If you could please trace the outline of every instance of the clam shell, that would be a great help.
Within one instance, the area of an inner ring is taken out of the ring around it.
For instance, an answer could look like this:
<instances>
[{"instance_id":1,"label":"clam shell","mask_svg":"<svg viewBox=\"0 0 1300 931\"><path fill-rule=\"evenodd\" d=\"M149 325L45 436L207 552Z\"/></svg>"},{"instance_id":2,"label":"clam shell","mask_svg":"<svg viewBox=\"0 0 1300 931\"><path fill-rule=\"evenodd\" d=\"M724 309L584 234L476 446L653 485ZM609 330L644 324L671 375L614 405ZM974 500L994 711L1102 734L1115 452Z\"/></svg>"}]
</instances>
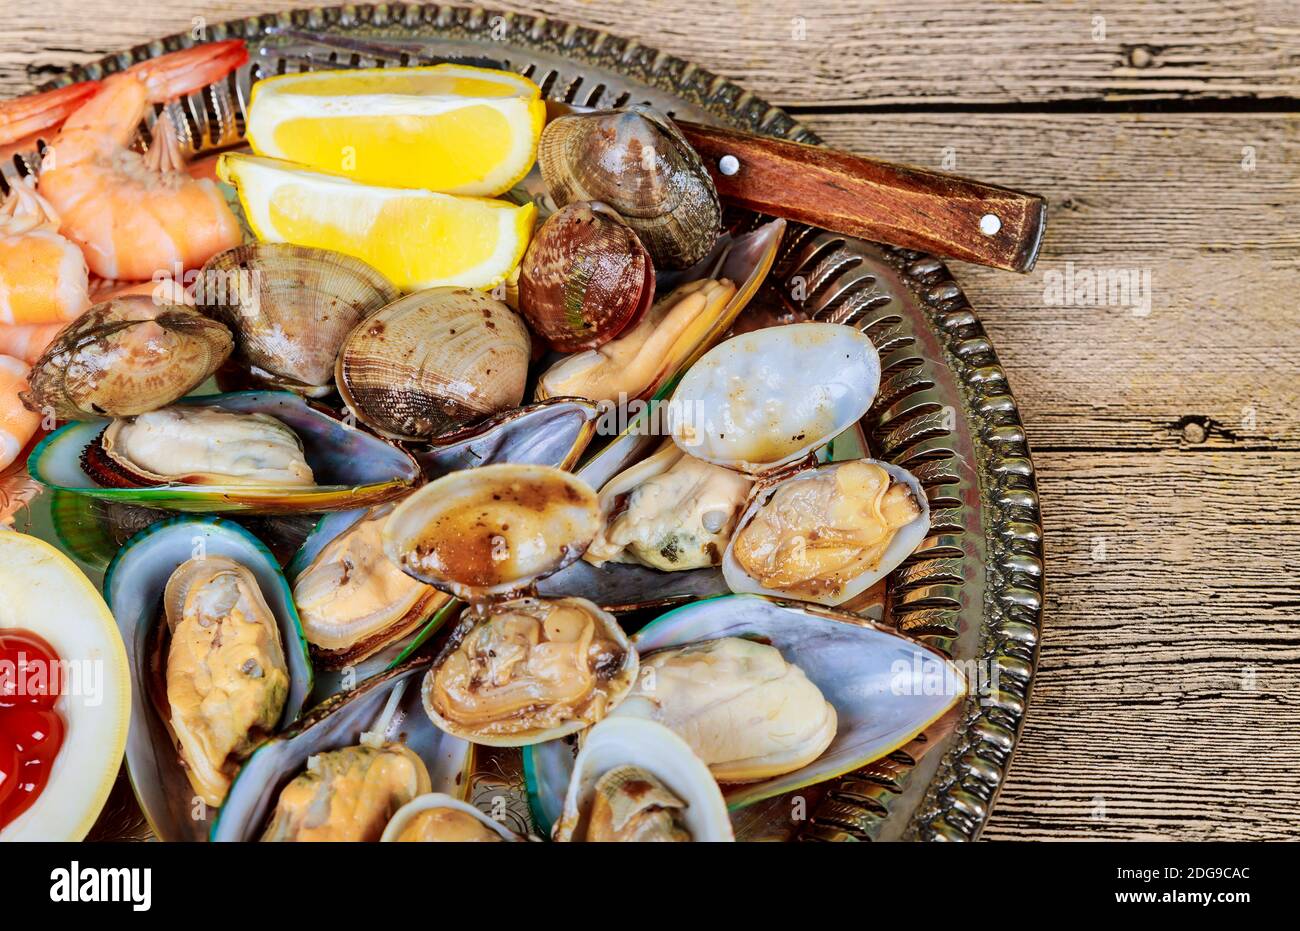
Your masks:
<instances>
[{"instance_id":1,"label":"clam shell","mask_svg":"<svg viewBox=\"0 0 1300 931\"><path fill-rule=\"evenodd\" d=\"M175 569L199 554L228 557L250 570L278 623L291 685L279 724L282 728L298 718L313 688L313 671L289 588L272 554L254 537L235 523L217 518L182 517L161 521L142 531L125 544L106 570L103 590L125 642L132 686L132 708L126 755L128 772L140 806L154 833L162 840L203 840L213 812L196 821L193 790L183 768L173 739L160 709L167 708L166 687L160 677L157 625L166 623L160 609L164 588Z\"/></svg>"},{"instance_id":2,"label":"clam shell","mask_svg":"<svg viewBox=\"0 0 1300 931\"><path fill-rule=\"evenodd\" d=\"M235 335L238 358L246 364L272 376L282 387L316 389L331 385L337 357L344 339L364 317L399 298L400 291L378 271L359 259L332 251L278 243L251 243L223 252L209 260L199 275L196 299L202 311L226 324Z\"/></svg>"},{"instance_id":3,"label":"clam shell","mask_svg":"<svg viewBox=\"0 0 1300 931\"><path fill-rule=\"evenodd\" d=\"M288 425L303 442L304 452L318 485L287 488L248 486L163 485L138 488L104 488L95 482L82 470L81 459L87 445L94 443L107 424L101 420L69 424L44 439L29 456L28 467L33 478L50 489L87 495L103 500L172 510L211 513L242 511L248 514L282 514L325 512L368 506L393 499L421 481L417 463L406 453L392 444L342 422L313 407L296 394L285 392L242 392L233 394L187 397L176 403L208 405L229 411L268 414Z\"/></svg>"},{"instance_id":4,"label":"clam shell","mask_svg":"<svg viewBox=\"0 0 1300 931\"><path fill-rule=\"evenodd\" d=\"M118 297L94 306L60 332L33 366L29 378L30 390L23 395L24 404L31 410L63 420L129 416L161 408L176 401L212 375L231 353L234 339L226 326L185 305L158 304L148 295Z\"/></svg>"},{"instance_id":5,"label":"clam shell","mask_svg":"<svg viewBox=\"0 0 1300 931\"><path fill-rule=\"evenodd\" d=\"M389 438L424 441L455 437L461 430L518 405L523 397L531 349L530 334L517 313L482 293L463 289L439 288L408 295L370 315L347 336L337 358L335 380L342 398L358 420Z\"/></svg>"},{"instance_id":6,"label":"clam shell","mask_svg":"<svg viewBox=\"0 0 1300 931\"><path fill-rule=\"evenodd\" d=\"M770 473L804 458L857 421L869 410L879 386L880 359L870 339L856 328L839 324L808 322L747 332L720 343L703 356L682 378L668 406L665 422L677 445L690 456L750 474Z\"/></svg>"},{"instance_id":7,"label":"clam shell","mask_svg":"<svg viewBox=\"0 0 1300 931\"><path fill-rule=\"evenodd\" d=\"M358 744L366 732L376 733L385 740L403 743L426 763L434 791L460 797L468 786L473 768L473 746L436 729L420 708L419 678L428 668L428 660L411 660L402 666L371 679L350 692L336 695L314 708L299 721L255 750L236 778L209 834L212 841L252 841L260 838L284 786L304 769L311 755Z\"/></svg>"},{"instance_id":8,"label":"clam shell","mask_svg":"<svg viewBox=\"0 0 1300 931\"><path fill-rule=\"evenodd\" d=\"M849 601L883 579L906 560L922 543L930 530L930 509L925 490L916 477L901 467L888 462L867 459L861 460L880 466L895 480L908 486L921 511L919 516L896 532L875 568L862 574L844 586L837 594L803 599L833 606ZM788 482L805 481L827 475L847 463L837 462L797 473L776 483L765 486L757 491L741 516L723 557L722 572L729 588L735 592L748 592L780 598L792 597L787 593L764 588L741 568L734 555L735 537L751 520L777 490Z\"/></svg>"},{"instance_id":9,"label":"clam shell","mask_svg":"<svg viewBox=\"0 0 1300 931\"><path fill-rule=\"evenodd\" d=\"M551 121L542 133L538 149L538 159L545 185L559 207L578 201L597 201L608 205L628 222L652 257L656 269L688 268L708 253L721 233L721 207L714 184L701 159L672 122L649 107L635 106L629 109L566 115Z\"/></svg>"},{"instance_id":10,"label":"clam shell","mask_svg":"<svg viewBox=\"0 0 1300 931\"><path fill-rule=\"evenodd\" d=\"M647 625L632 638L633 645L643 657L662 649L725 637L743 637L773 644L789 662L800 667L837 711L838 729L835 738L819 758L799 770L769 780L721 787L728 806L732 810L851 772L904 746L946 713L966 694L966 680L960 669L938 651L857 617L830 609L745 594L720 597L674 609ZM574 765L573 748L564 741L553 741L525 749L525 772L538 826L549 825L561 816L564 792ZM624 703L605 720L636 716L638 711Z\"/></svg>"},{"instance_id":11,"label":"clam shell","mask_svg":"<svg viewBox=\"0 0 1300 931\"><path fill-rule=\"evenodd\" d=\"M521 747L554 740L583 730L593 723L578 717L553 726L543 727L535 726L504 734L492 734L453 723L438 712L433 695L436 671L478 626L497 612L510 611L512 604L522 607L529 598L514 602L496 602L481 615L472 607L466 609L437 656L424 680L422 688L424 709L430 720L447 733L482 745L500 747ZM614 617L586 599L566 598L549 602L579 608L591 614L604 637L616 644L623 652L623 662L605 684L605 703L603 711L606 715L625 698L635 683L639 664L638 656L625 633ZM541 696L534 696L534 706L543 705Z\"/></svg>"},{"instance_id":12,"label":"clam shell","mask_svg":"<svg viewBox=\"0 0 1300 931\"><path fill-rule=\"evenodd\" d=\"M723 795L708 768L682 739L666 727L644 719L614 716L601 721L587 733L579 753L573 761L572 773L565 791L563 813L552 832L556 841L571 841L584 835L596 783L605 772L622 765L635 765L649 772L665 784L666 788L687 805L680 817L696 842L734 841L734 834Z\"/></svg>"},{"instance_id":13,"label":"clam shell","mask_svg":"<svg viewBox=\"0 0 1300 931\"><path fill-rule=\"evenodd\" d=\"M415 816L429 809L450 808L469 814L489 829L500 835L503 840L511 842L523 842L529 840L511 831L499 822L489 817L473 805L463 800L444 793L428 793L414 799L395 812L383 834L380 842L396 842L407 825Z\"/></svg>"},{"instance_id":14,"label":"clam shell","mask_svg":"<svg viewBox=\"0 0 1300 931\"><path fill-rule=\"evenodd\" d=\"M585 482L559 469L537 465L497 464L448 474L407 497L390 516L383 533L386 554L412 576L466 600L502 595L518 590L578 559L597 531L599 518L596 494Z\"/></svg>"},{"instance_id":15,"label":"clam shell","mask_svg":"<svg viewBox=\"0 0 1300 931\"><path fill-rule=\"evenodd\" d=\"M577 202L566 205L546 219L531 241L519 268L519 308L534 330L559 352L598 347L636 323L652 304L655 291L655 273L651 259L633 231L617 214L604 205Z\"/></svg>"}]
</instances>

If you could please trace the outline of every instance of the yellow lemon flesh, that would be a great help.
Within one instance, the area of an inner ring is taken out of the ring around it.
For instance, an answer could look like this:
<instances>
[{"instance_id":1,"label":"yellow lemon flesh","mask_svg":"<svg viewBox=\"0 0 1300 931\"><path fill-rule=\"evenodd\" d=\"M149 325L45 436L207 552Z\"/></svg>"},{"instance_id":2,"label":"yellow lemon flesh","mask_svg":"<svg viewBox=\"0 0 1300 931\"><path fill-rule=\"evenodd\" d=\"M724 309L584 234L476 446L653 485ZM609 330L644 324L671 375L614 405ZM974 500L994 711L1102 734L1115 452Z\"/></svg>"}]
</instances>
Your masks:
<instances>
[{"instance_id":1,"label":"yellow lemon flesh","mask_svg":"<svg viewBox=\"0 0 1300 931\"><path fill-rule=\"evenodd\" d=\"M365 185L268 158L228 153L218 162L219 177L237 188L244 214L255 235L262 241L291 243L346 253L373 265L404 291L449 286L486 289L504 280L521 259L532 233L537 208L532 203L520 206L503 201L455 196L427 191Z\"/></svg>"},{"instance_id":2,"label":"yellow lemon flesh","mask_svg":"<svg viewBox=\"0 0 1300 931\"><path fill-rule=\"evenodd\" d=\"M530 171L545 118L545 106L538 87L522 76L508 72L449 64L427 67L315 72L283 75L259 81L253 88L246 135L256 154L292 161L367 184L425 189L474 196L494 196L510 189Z\"/></svg>"}]
</instances>

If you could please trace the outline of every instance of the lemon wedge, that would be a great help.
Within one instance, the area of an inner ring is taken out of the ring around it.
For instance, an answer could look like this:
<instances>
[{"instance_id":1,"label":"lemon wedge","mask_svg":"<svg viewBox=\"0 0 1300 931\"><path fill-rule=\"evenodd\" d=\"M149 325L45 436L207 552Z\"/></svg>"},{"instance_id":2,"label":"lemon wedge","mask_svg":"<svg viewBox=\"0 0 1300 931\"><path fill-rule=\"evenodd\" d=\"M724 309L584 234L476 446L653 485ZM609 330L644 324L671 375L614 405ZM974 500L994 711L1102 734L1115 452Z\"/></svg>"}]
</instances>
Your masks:
<instances>
[{"instance_id":1,"label":"lemon wedge","mask_svg":"<svg viewBox=\"0 0 1300 931\"><path fill-rule=\"evenodd\" d=\"M260 241L285 242L346 253L373 265L404 291L450 286L484 289L503 281L520 261L531 236L537 209L532 203L519 206L503 201L361 184L339 177L311 171L290 163L229 152L221 157L217 167L219 178L235 186L248 224Z\"/></svg>"},{"instance_id":2,"label":"lemon wedge","mask_svg":"<svg viewBox=\"0 0 1300 931\"><path fill-rule=\"evenodd\" d=\"M246 135L255 153L299 163L360 182L476 196L494 196L510 189L530 171L545 118L545 104L535 83L515 73L450 64L427 67L310 72L270 77L253 85Z\"/></svg>"}]
</instances>

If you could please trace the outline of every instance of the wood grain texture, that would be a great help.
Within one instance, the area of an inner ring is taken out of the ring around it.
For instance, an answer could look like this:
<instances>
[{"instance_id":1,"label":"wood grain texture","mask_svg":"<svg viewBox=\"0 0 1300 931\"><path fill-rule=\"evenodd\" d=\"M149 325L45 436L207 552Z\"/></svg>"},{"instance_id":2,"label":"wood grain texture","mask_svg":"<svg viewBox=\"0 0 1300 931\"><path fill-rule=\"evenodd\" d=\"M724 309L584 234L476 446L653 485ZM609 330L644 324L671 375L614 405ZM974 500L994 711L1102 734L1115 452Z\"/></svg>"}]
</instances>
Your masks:
<instances>
[{"instance_id":1,"label":"wood grain texture","mask_svg":"<svg viewBox=\"0 0 1300 931\"><path fill-rule=\"evenodd\" d=\"M697 61L784 105L792 105L829 141L850 150L1041 193L1049 202L1049 228L1037 269L1026 277L960 265L955 269L1007 368L1038 463L1048 559L1044 643L1027 729L985 836L994 839L1097 838L1242 839L1300 837L1300 777L1293 752L1300 711L1300 442L1300 116L1300 6L1292 0L1189 0L1124 4L1121 11L1081 3L916 0L814 5L784 0L710 4L673 0L628 4L565 2L501 4L604 27ZM48 0L40 8L13 3L0 8L0 96L28 89L62 66L208 21L303 5L299 0L202 0L162 6L148 0ZM1073 270L1150 272L1150 313L1047 299L1051 278ZM1171 99L1205 112L1058 112ZM1245 98L1280 112L1232 113L1224 98ZM1106 37L1093 42L1093 15L1106 16ZM952 105L986 107L1000 112L933 111Z\"/></svg>"},{"instance_id":2,"label":"wood grain texture","mask_svg":"<svg viewBox=\"0 0 1300 931\"><path fill-rule=\"evenodd\" d=\"M776 103L819 107L844 105L981 104L1017 102L1193 99L1209 97L1294 98L1300 78L1300 10L1292 0L1194 0L1092 4L1061 0L1034 2L907 0L815 4L784 0L657 0L652 4L560 0L538 3L502 1L486 5L582 22L661 47L731 77ZM0 10L0 95L21 91L71 61L83 61L170 33L192 29L196 16L211 21L314 5L302 0L174 0L165 4L131 0L42 0L41 4L5 3Z\"/></svg>"}]
</instances>

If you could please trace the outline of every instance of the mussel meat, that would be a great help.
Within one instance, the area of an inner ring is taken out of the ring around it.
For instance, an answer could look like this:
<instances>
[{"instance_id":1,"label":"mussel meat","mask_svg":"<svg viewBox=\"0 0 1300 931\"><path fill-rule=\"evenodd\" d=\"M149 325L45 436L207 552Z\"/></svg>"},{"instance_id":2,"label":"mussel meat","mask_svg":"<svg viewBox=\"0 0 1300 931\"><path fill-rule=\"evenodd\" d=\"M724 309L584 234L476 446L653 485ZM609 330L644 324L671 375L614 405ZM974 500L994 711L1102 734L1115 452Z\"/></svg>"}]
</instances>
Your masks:
<instances>
[{"instance_id":1,"label":"mussel meat","mask_svg":"<svg viewBox=\"0 0 1300 931\"><path fill-rule=\"evenodd\" d=\"M150 296L136 295L113 299L95 306L61 331L30 371L30 389L21 398L30 410L65 420L81 420L104 416L124 417L151 411L173 403L211 376L231 354L234 339L226 326L185 305L157 304Z\"/></svg>"},{"instance_id":2,"label":"mussel meat","mask_svg":"<svg viewBox=\"0 0 1300 931\"><path fill-rule=\"evenodd\" d=\"M630 227L605 204L571 203L548 217L534 236L521 263L519 278L519 308L534 329L557 351L568 352L600 346L637 323L652 304L655 290L655 273L650 257Z\"/></svg>"},{"instance_id":3,"label":"mussel meat","mask_svg":"<svg viewBox=\"0 0 1300 931\"><path fill-rule=\"evenodd\" d=\"M683 738L721 783L755 782L797 770L819 757L834 739L837 728L836 710L800 668L790 663L776 647L739 637L725 637L652 653L643 658L641 678L618 714L642 716L663 724Z\"/></svg>"},{"instance_id":4,"label":"mussel meat","mask_svg":"<svg viewBox=\"0 0 1300 931\"><path fill-rule=\"evenodd\" d=\"M537 392L539 398L573 396L614 404L642 396L659 383L699 341L701 326L718 318L737 291L731 280L700 279L683 285L659 300L641 321L598 349L580 352L559 361L545 372L539 381Z\"/></svg>"},{"instance_id":5,"label":"mussel meat","mask_svg":"<svg viewBox=\"0 0 1300 931\"><path fill-rule=\"evenodd\" d=\"M399 298L401 292L376 269L356 258L336 252L281 243L251 243L217 254L201 269L196 294L198 305L208 315L223 322L234 333L237 356L264 380L277 386L315 395L331 389L337 357L344 338L369 314Z\"/></svg>"},{"instance_id":6,"label":"mussel meat","mask_svg":"<svg viewBox=\"0 0 1300 931\"><path fill-rule=\"evenodd\" d=\"M394 507L389 503L371 510L328 543L293 583L293 595L306 638L326 666L334 669L361 661L415 630L422 622L450 600L449 596L401 571L384 553L381 532Z\"/></svg>"},{"instance_id":7,"label":"mussel meat","mask_svg":"<svg viewBox=\"0 0 1300 931\"><path fill-rule=\"evenodd\" d=\"M521 404L531 349L529 333L521 318L506 305L479 292L464 289L440 288L410 294L382 308L363 320L345 339L336 363L335 380L343 400L358 420L388 438L423 441L445 439L497 413Z\"/></svg>"},{"instance_id":8,"label":"mussel meat","mask_svg":"<svg viewBox=\"0 0 1300 931\"><path fill-rule=\"evenodd\" d=\"M115 420L83 451L82 465L87 475L106 487L145 487L166 484L289 487L313 486L313 473L305 458L302 442L292 429L270 415L259 413L238 413L195 404L181 404Z\"/></svg>"},{"instance_id":9,"label":"mussel meat","mask_svg":"<svg viewBox=\"0 0 1300 931\"><path fill-rule=\"evenodd\" d=\"M211 555L179 565L167 583L163 600L170 637L165 668L167 702L170 709L170 726L179 746L180 756L196 794L209 806L220 807L241 761L277 726L288 695L289 677L277 622L250 570L229 558Z\"/></svg>"},{"instance_id":10,"label":"mussel meat","mask_svg":"<svg viewBox=\"0 0 1300 931\"><path fill-rule=\"evenodd\" d=\"M442 793L430 793L412 800L395 814L384 832L382 840L390 842L440 843L521 841L525 839L514 833L467 802Z\"/></svg>"},{"instance_id":11,"label":"mussel meat","mask_svg":"<svg viewBox=\"0 0 1300 931\"><path fill-rule=\"evenodd\" d=\"M431 778L424 761L414 752L400 743L392 742L380 746L360 745L319 753L309 758L306 770L288 783L280 793L275 812L261 840L272 842L346 841L377 842L396 811L417 796L431 791Z\"/></svg>"},{"instance_id":12,"label":"mussel meat","mask_svg":"<svg viewBox=\"0 0 1300 931\"><path fill-rule=\"evenodd\" d=\"M608 205L628 222L660 270L690 267L712 249L721 232L721 206L712 180L700 157L668 118L647 107L635 106L624 110L565 115L550 122L542 133L538 149L538 159L544 181L553 200L561 207L576 201L600 202Z\"/></svg>"}]
</instances>

